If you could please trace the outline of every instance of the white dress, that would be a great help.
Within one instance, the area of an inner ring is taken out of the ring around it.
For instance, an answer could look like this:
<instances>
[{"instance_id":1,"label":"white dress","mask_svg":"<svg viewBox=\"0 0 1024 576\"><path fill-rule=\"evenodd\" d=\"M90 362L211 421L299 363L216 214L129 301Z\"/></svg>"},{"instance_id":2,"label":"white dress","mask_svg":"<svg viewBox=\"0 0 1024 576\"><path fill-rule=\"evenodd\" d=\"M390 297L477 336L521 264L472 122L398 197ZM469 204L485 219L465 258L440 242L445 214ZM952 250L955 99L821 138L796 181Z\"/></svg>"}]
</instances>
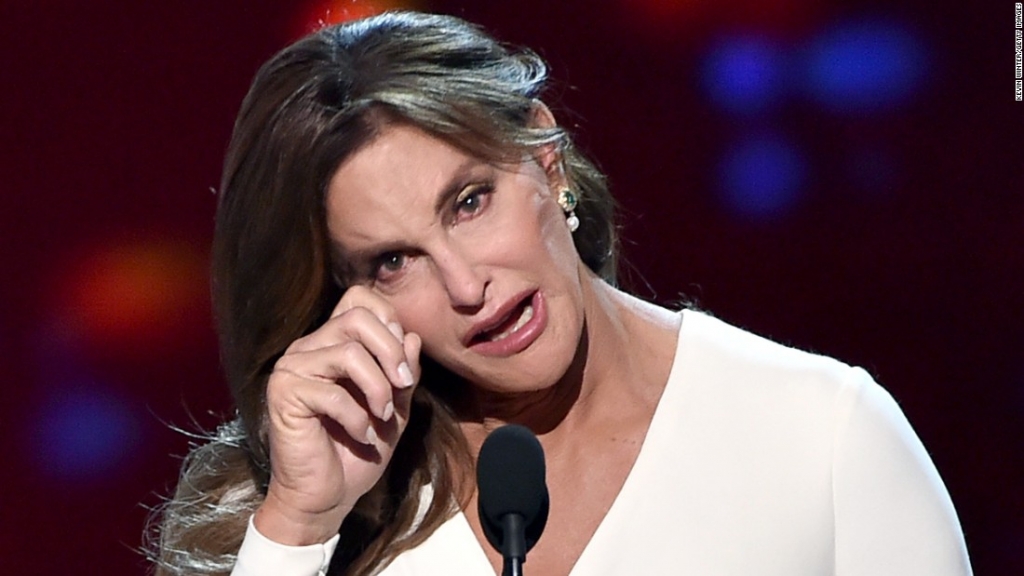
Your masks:
<instances>
[{"instance_id":1,"label":"white dress","mask_svg":"<svg viewBox=\"0 0 1024 576\"><path fill-rule=\"evenodd\" d=\"M726 575L949 576L971 574L963 537L950 498L930 458L895 402L866 372L831 359L779 345L694 311L685 311L670 377L635 463L612 506L575 565L570 576L653 575ZM465 516L459 512L416 549L405 552L380 572L381 576L493 576L492 569ZM239 557L239 566L262 566L275 571L236 569L234 576L313 576L326 565L337 539L321 547L315 566L310 547L290 548L311 558L302 567L296 554L290 562L287 547L279 546L277 567L256 560L269 543L251 528ZM529 556L523 572L529 573Z\"/></svg>"}]
</instances>

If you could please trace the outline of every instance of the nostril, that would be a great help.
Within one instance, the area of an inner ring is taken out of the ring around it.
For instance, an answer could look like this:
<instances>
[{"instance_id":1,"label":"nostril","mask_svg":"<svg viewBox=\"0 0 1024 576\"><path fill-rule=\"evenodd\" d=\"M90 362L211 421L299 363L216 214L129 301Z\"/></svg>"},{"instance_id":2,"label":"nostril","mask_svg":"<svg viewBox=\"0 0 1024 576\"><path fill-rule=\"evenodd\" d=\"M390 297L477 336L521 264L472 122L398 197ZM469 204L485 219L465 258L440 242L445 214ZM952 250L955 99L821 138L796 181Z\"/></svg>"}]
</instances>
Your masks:
<instances>
[{"instance_id":1,"label":"nostril","mask_svg":"<svg viewBox=\"0 0 1024 576\"><path fill-rule=\"evenodd\" d=\"M453 303L453 309L457 312L461 314L470 315L475 315L483 309L484 301L478 302L480 303L469 305L461 304L457 304Z\"/></svg>"},{"instance_id":2,"label":"nostril","mask_svg":"<svg viewBox=\"0 0 1024 576\"><path fill-rule=\"evenodd\" d=\"M480 279L477 275L471 272L467 271L468 273L458 278L452 278L447 284L447 289L450 300L454 308L475 311L480 309L486 301L486 294L489 283Z\"/></svg>"}]
</instances>

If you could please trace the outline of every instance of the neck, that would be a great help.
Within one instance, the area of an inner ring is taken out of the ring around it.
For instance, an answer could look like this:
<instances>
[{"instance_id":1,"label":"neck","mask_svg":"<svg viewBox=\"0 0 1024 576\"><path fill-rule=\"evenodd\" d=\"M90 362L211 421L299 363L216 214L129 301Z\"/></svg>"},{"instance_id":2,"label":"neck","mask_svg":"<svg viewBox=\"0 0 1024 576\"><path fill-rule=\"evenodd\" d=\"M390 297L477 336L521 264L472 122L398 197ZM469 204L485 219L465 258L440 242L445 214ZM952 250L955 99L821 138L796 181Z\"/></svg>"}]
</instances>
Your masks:
<instances>
[{"instance_id":1,"label":"neck","mask_svg":"<svg viewBox=\"0 0 1024 576\"><path fill-rule=\"evenodd\" d=\"M652 397L656 402L672 359L671 354L665 355L665 345L656 345L668 336L673 346L679 315L621 292L586 270L582 275L585 322L575 357L566 374L554 385L541 390L515 394L500 394L472 388L474 415L462 423L463 431L475 452L490 431L507 423L515 423L528 427L544 439L586 437L572 432L583 429L609 411L618 409L624 396L630 396L635 388L648 389L651 378L658 393ZM655 369L659 357L664 360L665 370Z\"/></svg>"}]
</instances>

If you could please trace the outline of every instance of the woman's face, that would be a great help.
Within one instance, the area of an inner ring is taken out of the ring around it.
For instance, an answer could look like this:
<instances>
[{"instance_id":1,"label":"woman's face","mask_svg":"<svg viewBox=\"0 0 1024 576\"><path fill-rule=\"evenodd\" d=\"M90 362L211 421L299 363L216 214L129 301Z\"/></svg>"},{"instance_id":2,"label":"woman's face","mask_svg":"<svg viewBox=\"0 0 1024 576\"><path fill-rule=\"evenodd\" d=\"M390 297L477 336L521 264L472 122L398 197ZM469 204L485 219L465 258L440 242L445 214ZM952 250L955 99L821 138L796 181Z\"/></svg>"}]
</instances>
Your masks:
<instances>
[{"instance_id":1,"label":"woman's face","mask_svg":"<svg viewBox=\"0 0 1024 576\"><path fill-rule=\"evenodd\" d=\"M394 307L404 330L421 335L424 352L448 369L485 389L501 392L531 391L549 387L565 374L577 350L583 324L582 268L561 210L552 191L562 178L555 151L548 149L515 165L495 165L479 160L415 128L394 123L340 166L329 184L327 198L328 230L349 267L347 282L370 286Z\"/></svg>"}]
</instances>

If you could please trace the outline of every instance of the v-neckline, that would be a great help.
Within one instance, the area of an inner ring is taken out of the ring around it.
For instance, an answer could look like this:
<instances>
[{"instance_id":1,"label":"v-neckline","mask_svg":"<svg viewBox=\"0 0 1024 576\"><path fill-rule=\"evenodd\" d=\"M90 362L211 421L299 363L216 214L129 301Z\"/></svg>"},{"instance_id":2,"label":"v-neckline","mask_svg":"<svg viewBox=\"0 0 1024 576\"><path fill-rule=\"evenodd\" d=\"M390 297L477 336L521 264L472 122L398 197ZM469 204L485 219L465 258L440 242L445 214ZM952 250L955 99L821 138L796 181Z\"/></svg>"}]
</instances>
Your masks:
<instances>
[{"instance_id":1,"label":"v-neckline","mask_svg":"<svg viewBox=\"0 0 1024 576\"><path fill-rule=\"evenodd\" d=\"M621 525L614 517L625 513L618 511L628 506L628 502L633 499L632 495L637 489L633 487L638 481L634 478L645 476L647 456L660 442L663 414L674 402L672 397L673 391L673 381L679 378L677 372L682 369L679 360L682 354L683 336L687 316L685 308L680 314L680 323L670 371L661 395L656 406L639 451L618 492L613 499L608 509L574 563L567 576L584 575L591 561L587 560L596 553L590 552L606 533ZM473 556L474 574L478 568L481 574L492 574L493 568L485 550L477 537L464 511L459 508L454 519L448 520L457 522L459 538L473 543Z\"/></svg>"}]
</instances>

